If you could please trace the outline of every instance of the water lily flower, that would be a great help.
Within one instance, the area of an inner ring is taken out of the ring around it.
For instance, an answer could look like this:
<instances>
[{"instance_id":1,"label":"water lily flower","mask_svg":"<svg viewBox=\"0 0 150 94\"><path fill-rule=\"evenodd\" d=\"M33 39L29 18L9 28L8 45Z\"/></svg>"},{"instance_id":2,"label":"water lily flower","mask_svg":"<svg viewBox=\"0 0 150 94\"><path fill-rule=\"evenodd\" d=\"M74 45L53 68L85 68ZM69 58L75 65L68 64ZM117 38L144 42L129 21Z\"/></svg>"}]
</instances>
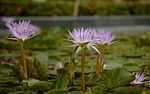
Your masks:
<instances>
[{"instance_id":1,"label":"water lily flower","mask_svg":"<svg viewBox=\"0 0 150 94\"><path fill-rule=\"evenodd\" d=\"M40 30L41 32L41 30L38 26L31 24L30 24L29 28L32 32L33 35L35 35L39 33Z\"/></svg>"},{"instance_id":2,"label":"water lily flower","mask_svg":"<svg viewBox=\"0 0 150 94\"><path fill-rule=\"evenodd\" d=\"M98 54L97 57L96 70L96 74L99 75L102 70L104 66L104 62L103 64L104 59L104 55L107 45L114 43L112 41L114 40L115 36L111 34L113 33L105 29L101 29L97 28L99 29L94 29L94 33L95 31L94 36L95 40L99 47L98 48L98 49L101 54Z\"/></svg>"},{"instance_id":3,"label":"water lily flower","mask_svg":"<svg viewBox=\"0 0 150 94\"><path fill-rule=\"evenodd\" d=\"M113 36L112 33L112 32L105 29L95 29L94 37L96 41L97 39L96 43L97 41L97 44L107 44L108 45L114 43L112 42L115 38L114 34Z\"/></svg>"},{"instance_id":4,"label":"water lily flower","mask_svg":"<svg viewBox=\"0 0 150 94\"><path fill-rule=\"evenodd\" d=\"M30 21L19 21L18 23L13 21L8 23L7 21L6 25L8 28L13 37L9 39L19 40L18 41L20 45L20 48L22 60L23 70L24 78L28 78L26 61L24 51L24 41L28 39L33 37L34 36L38 34L39 27L38 29L38 27L31 24L30 25Z\"/></svg>"},{"instance_id":5,"label":"water lily flower","mask_svg":"<svg viewBox=\"0 0 150 94\"><path fill-rule=\"evenodd\" d=\"M94 47L96 44L94 37L94 29L89 28L83 29L85 28L77 28L79 29L74 29L71 33L69 30L69 33L72 38L73 39L69 41L71 41L75 44L71 46L75 46L76 47L75 51L76 55L81 49L81 69L82 73L81 78L81 90L83 90L84 92L85 88L85 83L84 72L84 68L86 60L86 48L88 49L92 48L95 49L99 54L99 52L96 47Z\"/></svg>"},{"instance_id":6,"label":"water lily flower","mask_svg":"<svg viewBox=\"0 0 150 94\"><path fill-rule=\"evenodd\" d=\"M76 52L75 50L76 55L82 48L88 48L88 49L92 48L95 49L99 54L99 52L96 47L93 47L97 44L96 43L94 39L94 35L95 31L94 33L93 29L89 28L83 29L85 28L77 28L79 29L74 29L71 33L69 30L69 33L71 36L73 40L69 40L71 41L75 44L70 46L76 47Z\"/></svg>"},{"instance_id":7,"label":"water lily flower","mask_svg":"<svg viewBox=\"0 0 150 94\"><path fill-rule=\"evenodd\" d=\"M22 39L20 40L24 41L36 35L38 33L36 31L40 30L39 29L33 25L29 23L31 22L29 21L19 21L18 23L16 22L12 22L8 24L6 22L6 25L13 36L14 37L16 38L9 38L12 39L16 39L14 40Z\"/></svg>"},{"instance_id":8,"label":"water lily flower","mask_svg":"<svg viewBox=\"0 0 150 94\"><path fill-rule=\"evenodd\" d=\"M131 82L131 84L140 84L144 83L145 77L146 76L142 73L137 73L136 72L134 81Z\"/></svg>"},{"instance_id":9,"label":"water lily flower","mask_svg":"<svg viewBox=\"0 0 150 94\"><path fill-rule=\"evenodd\" d=\"M11 23L12 22L16 20L12 17L2 17L1 21L2 19L2 23L3 22L7 24Z\"/></svg>"}]
</instances>

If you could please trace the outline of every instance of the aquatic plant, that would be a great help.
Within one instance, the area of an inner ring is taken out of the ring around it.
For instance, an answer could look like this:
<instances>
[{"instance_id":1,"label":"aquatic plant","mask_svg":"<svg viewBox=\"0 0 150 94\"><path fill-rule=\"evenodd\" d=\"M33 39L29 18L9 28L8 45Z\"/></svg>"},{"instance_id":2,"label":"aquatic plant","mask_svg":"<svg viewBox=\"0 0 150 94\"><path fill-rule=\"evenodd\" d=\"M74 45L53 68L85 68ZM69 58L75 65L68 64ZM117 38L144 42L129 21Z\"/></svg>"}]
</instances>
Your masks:
<instances>
[{"instance_id":1,"label":"aquatic plant","mask_svg":"<svg viewBox=\"0 0 150 94\"><path fill-rule=\"evenodd\" d=\"M145 79L145 75L142 73L137 73L136 72L134 81L131 82L131 84L143 84Z\"/></svg>"},{"instance_id":2,"label":"aquatic plant","mask_svg":"<svg viewBox=\"0 0 150 94\"><path fill-rule=\"evenodd\" d=\"M53 45L59 44L58 51L63 51L63 52L67 51L68 54L56 52L57 49L52 49L53 51L49 53L44 56L40 53L38 57L33 60L33 58L25 58L25 62L27 67L27 74L28 78L33 78L31 79L24 79L24 71L23 64L20 58L14 61L13 67L13 72L7 70L11 68L9 65L8 69L2 70L4 66L0 66L1 80L0 84L1 92L2 93L15 92L15 94L22 93L22 94L26 93L53 94L68 94L66 93L73 94L94 94L92 93L101 94L115 93L118 94L127 94L131 93L136 94L143 92L142 94L149 92L148 90L150 87L150 83L147 78L145 79L145 74L148 78L150 72L149 67L144 65L144 72L142 72L144 75L144 79L141 73L137 73L134 78L132 72L136 70L133 66L139 67L142 64L136 62L139 60L149 60L149 53L144 55L143 56L143 51L148 50L148 47L143 49L139 52L139 48L135 49L134 45L131 38L123 38L121 34L121 41L124 40L123 44L117 43L118 45L110 47L108 51L109 55L106 62L110 62L105 64L106 66L105 71L101 72L96 75L93 69L95 70L95 64L87 62L87 66L85 66L85 62L92 58L86 58L86 54L87 50L92 48L96 50L99 54L98 55L100 56L98 60L102 60L100 67L101 69L104 68L103 62L104 58L104 54L108 45L112 44L115 36L113 36L111 32L104 29L79 28L69 32L72 38L70 41L74 43L71 46L75 47L75 52L74 50L73 56L81 51L81 56L82 73L78 72L79 70L79 64L74 60L78 57L71 57L70 61L65 61L71 53L71 51L66 48L62 48L62 46L67 45L63 42L56 43L57 38L62 39L62 34L64 38L64 32L57 33L53 33L53 36L50 32L44 31L47 33L45 34L42 33L41 37L31 41L27 42L29 48L39 50L36 47L39 47L45 50L51 50L49 46L48 46L46 42L52 42ZM31 37L40 29L38 28L34 29L34 26L30 25L29 30L33 31ZM23 41L20 37L18 38L12 34L13 37L10 39L20 40L24 43L29 38L25 38ZM41 55L42 60L46 58L43 63L47 62L51 65L53 65L52 68L44 65L41 61L40 57ZM134 55L139 53L135 62L127 58L135 58ZM31 46L34 48L30 48L31 44L35 43L36 41L36 44L35 49L33 45ZM9 82L12 80L13 84L17 84L15 87ZM14 21L9 23L10 26L13 23L19 24ZM54 60L58 61L54 64L50 64ZM85 88L85 82L86 84L86 92L82 92ZM115 51L120 48L121 52ZM18 83L18 80L19 79L20 83L22 80L22 84ZM81 83L81 91L80 91L80 81ZM117 62L113 60L117 58ZM41 80L45 80L44 84ZM8 47L11 45L8 42ZM127 44L127 46L124 47L124 44ZM150 62L146 61L143 64ZM95 46L99 47L97 50ZM128 39L130 44L128 45ZM5 60L11 60L9 58ZM141 83L145 83L142 86ZM79 80L81 76L81 81ZM47 46L40 45L42 44ZM33 55L32 53L31 51L31 55ZM15 62L17 61L21 63ZM13 76L13 78L9 76ZM133 84L129 83L132 82ZM95 60L92 61L95 62ZM16 78L18 76L17 80ZM15 73L15 77L14 76Z\"/></svg>"},{"instance_id":3,"label":"aquatic plant","mask_svg":"<svg viewBox=\"0 0 150 94\"><path fill-rule=\"evenodd\" d=\"M128 72L121 68L117 68L115 69L102 72L99 78L100 78L98 82L97 81L95 86L91 86L92 91L97 94L106 94L103 92L109 92L115 88L120 87L127 86L133 79L131 73Z\"/></svg>"},{"instance_id":4,"label":"aquatic plant","mask_svg":"<svg viewBox=\"0 0 150 94\"><path fill-rule=\"evenodd\" d=\"M25 59L24 45L24 41L30 38L31 38L36 35L38 30L39 30L38 28L31 24L30 25L30 21L20 21L17 23L18 22L14 22L6 23L7 28L8 26L9 32L13 35L11 36L14 36L9 39L17 40L19 42L20 46L22 61L21 63L23 67L24 77L26 78L28 77L27 72L27 67Z\"/></svg>"},{"instance_id":5,"label":"aquatic plant","mask_svg":"<svg viewBox=\"0 0 150 94\"><path fill-rule=\"evenodd\" d=\"M84 70L86 55L86 50L91 48L95 49L98 53L99 51L97 50L98 49L93 46L96 45L95 41L93 35L94 37L94 34L93 29L89 28L83 29L85 28L77 28L79 29L74 29L71 33L69 30L69 33L73 40L69 40L72 41L74 44L71 46L76 47L75 50L76 55L81 49L81 61L82 73L81 86L81 90L85 90L85 81L84 74Z\"/></svg>"},{"instance_id":6,"label":"aquatic plant","mask_svg":"<svg viewBox=\"0 0 150 94\"><path fill-rule=\"evenodd\" d=\"M108 45L112 44L114 39L116 38L114 37L116 36L112 35L112 32L105 29L94 29L94 33L95 31L94 36L94 37L96 41L96 42L98 45L99 46L98 49L101 54L99 54L97 55L96 70L96 74L99 75L103 68L104 63L103 62L105 50L107 46Z\"/></svg>"},{"instance_id":7,"label":"aquatic plant","mask_svg":"<svg viewBox=\"0 0 150 94\"><path fill-rule=\"evenodd\" d=\"M7 24L11 23L11 22L15 21L15 18L11 17L2 17L1 21L2 19L2 23L3 22Z\"/></svg>"}]
</instances>

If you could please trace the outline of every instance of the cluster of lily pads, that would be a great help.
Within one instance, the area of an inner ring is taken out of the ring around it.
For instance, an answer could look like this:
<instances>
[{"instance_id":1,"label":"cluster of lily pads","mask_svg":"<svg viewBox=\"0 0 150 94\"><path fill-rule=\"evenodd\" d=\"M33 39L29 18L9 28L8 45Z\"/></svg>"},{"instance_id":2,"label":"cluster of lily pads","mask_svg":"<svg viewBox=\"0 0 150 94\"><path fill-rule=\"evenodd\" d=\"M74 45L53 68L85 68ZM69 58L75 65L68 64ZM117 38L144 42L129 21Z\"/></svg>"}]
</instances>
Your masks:
<instances>
[{"instance_id":1,"label":"cluster of lily pads","mask_svg":"<svg viewBox=\"0 0 150 94\"><path fill-rule=\"evenodd\" d=\"M74 54L79 54L80 50L81 52L81 71L82 69L81 78L81 91L85 91L86 90L85 79L85 75L84 69L86 62L86 56L87 50L90 51L93 49L95 50L97 54L96 63L96 68L95 73L97 76L101 76L101 72L102 72L104 67L105 67L104 61L104 57L105 51L108 45L114 43L115 37L112 33L111 31L105 29L95 28L76 28L74 29L69 31L70 37L72 38L68 39L68 40L72 42L74 44L68 47L75 47ZM11 38L9 39L17 40L17 42L19 42L21 54L21 60L20 64L22 65L23 70L22 70L24 79L25 78L28 78L27 65L26 58L24 50L24 42L29 39L39 34L40 28L30 23L30 21L17 21L19 22L12 20L6 22L6 25L8 29L11 34ZM135 84L140 84L144 83L145 77L144 73L142 72L137 72L135 75L135 79L130 83Z\"/></svg>"}]
</instances>

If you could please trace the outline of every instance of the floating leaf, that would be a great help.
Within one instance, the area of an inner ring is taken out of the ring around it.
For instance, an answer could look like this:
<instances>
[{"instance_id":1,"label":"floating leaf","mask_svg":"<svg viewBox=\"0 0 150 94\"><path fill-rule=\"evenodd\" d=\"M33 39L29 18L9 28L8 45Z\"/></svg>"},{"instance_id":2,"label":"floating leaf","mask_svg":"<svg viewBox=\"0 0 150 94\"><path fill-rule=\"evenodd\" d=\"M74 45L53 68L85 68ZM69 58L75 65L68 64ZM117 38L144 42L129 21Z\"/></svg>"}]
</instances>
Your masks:
<instances>
[{"instance_id":1,"label":"floating leaf","mask_svg":"<svg viewBox=\"0 0 150 94\"><path fill-rule=\"evenodd\" d=\"M136 87L129 86L131 87L119 87L115 89L114 88L115 94L141 94L143 90L143 88L139 87L134 86Z\"/></svg>"},{"instance_id":2,"label":"floating leaf","mask_svg":"<svg viewBox=\"0 0 150 94\"><path fill-rule=\"evenodd\" d=\"M38 58L39 61L45 64L48 62L48 55L43 53L38 53L35 58Z\"/></svg>"},{"instance_id":3,"label":"floating leaf","mask_svg":"<svg viewBox=\"0 0 150 94\"><path fill-rule=\"evenodd\" d=\"M50 83L46 82L40 82L38 83L37 83L30 87L30 90L34 91L39 94L43 94L45 92L50 90L51 88L51 87Z\"/></svg>"},{"instance_id":4,"label":"floating leaf","mask_svg":"<svg viewBox=\"0 0 150 94\"><path fill-rule=\"evenodd\" d=\"M38 94L36 92L32 91L27 91L25 92L21 93L23 94ZM18 94L18 93L17 92L17 94Z\"/></svg>"},{"instance_id":5,"label":"floating leaf","mask_svg":"<svg viewBox=\"0 0 150 94\"><path fill-rule=\"evenodd\" d=\"M86 92L80 93L83 94L95 94L89 91L88 91Z\"/></svg>"},{"instance_id":6,"label":"floating leaf","mask_svg":"<svg viewBox=\"0 0 150 94\"><path fill-rule=\"evenodd\" d=\"M46 94L66 94L68 93L63 93L65 92L61 89L55 89L51 90L43 93Z\"/></svg>"},{"instance_id":7,"label":"floating leaf","mask_svg":"<svg viewBox=\"0 0 150 94\"><path fill-rule=\"evenodd\" d=\"M108 70L113 70L114 69L123 67L123 65L118 63L112 63L114 64L110 63L109 64L105 64L105 69Z\"/></svg>"},{"instance_id":8,"label":"floating leaf","mask_svg":"<svg viewBox=\"0 0 150 94\"><path fill-rule=\"evenodd\" d=\"M30 87L38 83L40 83L40 81L35 79L26 79L21 82L26 82L28 85Z\"/></svg>"}]
</instances>

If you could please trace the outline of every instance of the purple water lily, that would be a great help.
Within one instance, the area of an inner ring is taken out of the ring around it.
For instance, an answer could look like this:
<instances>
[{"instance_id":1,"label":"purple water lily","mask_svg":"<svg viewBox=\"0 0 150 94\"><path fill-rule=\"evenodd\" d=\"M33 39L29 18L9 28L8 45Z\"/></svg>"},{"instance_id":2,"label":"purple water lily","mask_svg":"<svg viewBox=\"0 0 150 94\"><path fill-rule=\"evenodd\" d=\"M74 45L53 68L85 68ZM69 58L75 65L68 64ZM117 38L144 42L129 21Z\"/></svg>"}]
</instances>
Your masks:
<instances>
[{"instance_id":1,"label":"purple water lily","mask_svg":"<svg viewBox=\"0 0 150 94\"><path fill-rule=\"evenodd\" d=\"M141 84L145 82L143 82L145 79L145 75L142 73L137 73L136 72L134 81L130 82L133 84Z\"/></svg>"},{"instance_id":2,"label":"purple water lily","mask_svg":"<svg viewBox=\"0 0 150 94\"><path fill-rule=\"evenodd\" d=\"M76 53L77 53L83 48L81 47L85 48L89 48L88 49L92 48L95 49L99 54L99 52L96 47L93 46L97 44L96 43L94 40L94 36L93 38L95 31L94 33L93 29L89 28L83 29L85 28L77 28L79 29L74 29L71 33L69 30L69 33L73 40L69 40L71 41L75 44L71 46L77 47Z\"/></svg>"},{"instance_id":3,"label":"purple water lily","mask_svg":"<svg viewBox=\"0 0 150 94\"><path fill-rule=\"evenodd\" d=\"M39 33L40 30L41 32L41 30L38 26L31 24L30 24L29 28L32 32L33 35L35 35Z\"/></svg>"},{"instance_id":4,"label":"purple water lily","mask_svg":"<svg viewBox=\"0 0 150 94\"><path fill-rule=\"evenodd\" d=\"M111 42L114 40L115 36L111 34L113 33L105 29L95 29L94 37L96 41L97 39L96 43L97 41L97 44L108 44L108 45L114 42Z\"/></svg>"},{"instance_id":5,"label":"purple water lily","mask_svg":"<svg viewBox=\"0 0 150 94\"><path fill-rule=\"evenodd\" d=\"M30 21L19 21L18 23L16 22L12 22L8 24L6 22L6 26L10 29L9 30L11 33L15 38L11 38L11 39L15 39L16 40L20 39L24 41L36 35L38 32L37 32L39 29L33 25L30 24Z\"/></svg>"},{"instance_id":6,"label":"purple water lily","mask_svg":"<svg viewBox=\"0 0 150 94\"><path fill-rule=\"evenodd\" d=\"M12 22L16 20L12 17L2 17L1 21L2 19L2 23L3 22L7 24L11 23Z\"/></svg>"},{"instance_id":7,"label":"purple water lily","mask_svg":"<svg viewBox=\"0 0 150 94\"><path fill-rule=\"evenodd\" d=\"M81 28L77 28L79 29L74 29L71 33L69 30L69 33L73 40L69 40L71 41L75 44L71 46L75 46L77 48L75 52L77 54L81 49L81 73L82 71L81 80L81 90L83 90L84 92L85 88L85 82L84 73L84 69L86 61L86 48L88 49L92 48L96 50L98 52L99 52L96 47L93 46L97 44L96 43L94 37L94 29L88 28L85 29Z\"/></svg>"}]
</instances>

